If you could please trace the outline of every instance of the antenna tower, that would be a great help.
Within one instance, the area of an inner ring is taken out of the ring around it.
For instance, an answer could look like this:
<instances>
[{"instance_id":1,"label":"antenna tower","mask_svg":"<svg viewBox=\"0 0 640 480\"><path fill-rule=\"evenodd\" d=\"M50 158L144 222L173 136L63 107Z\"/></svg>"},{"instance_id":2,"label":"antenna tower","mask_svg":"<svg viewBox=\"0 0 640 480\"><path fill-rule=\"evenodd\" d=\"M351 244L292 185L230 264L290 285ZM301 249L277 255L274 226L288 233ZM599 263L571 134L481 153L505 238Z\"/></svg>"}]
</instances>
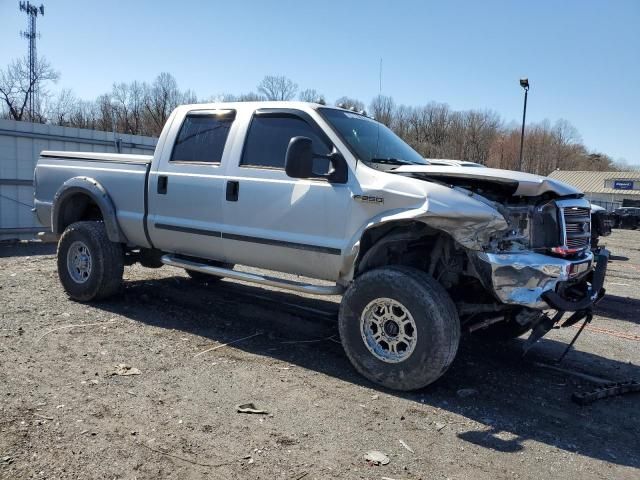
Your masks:
<instances>
[{"instance_id":1,"label":"antenna tower","mask_svg":"<svg viewBox=\"0 0 640 480\"><path fill-rule=\"evenodd\" d=\"M37 58L36 39L41 37L37 32L36 20L38 15L44 15L44 5L42 4L38 7L27 1L25 2L21 1L19 4L19 10L25 12L28 17L28 30L19 32L21 36L29 40L28 60L29 64L29 81L28 110L30 119L32 122L39 107L37 67Z\"/></svg>"}]
</instances>

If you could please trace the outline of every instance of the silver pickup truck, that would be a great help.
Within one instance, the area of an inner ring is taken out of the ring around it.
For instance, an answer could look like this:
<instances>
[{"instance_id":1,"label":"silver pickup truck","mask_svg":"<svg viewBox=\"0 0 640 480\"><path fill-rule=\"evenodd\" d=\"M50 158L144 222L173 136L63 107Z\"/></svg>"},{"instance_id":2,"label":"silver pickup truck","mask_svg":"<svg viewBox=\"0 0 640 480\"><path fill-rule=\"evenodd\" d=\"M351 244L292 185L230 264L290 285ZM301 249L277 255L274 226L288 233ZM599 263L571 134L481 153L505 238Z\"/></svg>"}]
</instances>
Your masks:
<instances>
[{"instance_id":1,"label":"silver pickup truck","mask_svg":"<svg viewBox=\"0 0 640 480\"><path fill-rule=\"evenodd\" d=\"M456 354L462 333L476 332L488 340L516 337L532 329L529 342L534 342L560 321L565 312L575 312L565 324L588 317L593 304L602 296L608 251L590 251L590 203L573 187L551 179L517 172L483 168L432 165L383 125L357 112L314 104L290 102L261 102L184 105L173 111L160 136L154 156L42 151L35 173L35 206L39 220L59 236L57 272L68 296L80 302L102 299L119 292L124 265L138 262L153 269L166 264L183 268L196 281L226 277L320 295L343 294L339 316L339 329L343 347L356 369L369 379L392 389L418 389L436 380L448 369ZM234 270L236 264L330 281L292 280Z\"/></svg>"}]
</instances>

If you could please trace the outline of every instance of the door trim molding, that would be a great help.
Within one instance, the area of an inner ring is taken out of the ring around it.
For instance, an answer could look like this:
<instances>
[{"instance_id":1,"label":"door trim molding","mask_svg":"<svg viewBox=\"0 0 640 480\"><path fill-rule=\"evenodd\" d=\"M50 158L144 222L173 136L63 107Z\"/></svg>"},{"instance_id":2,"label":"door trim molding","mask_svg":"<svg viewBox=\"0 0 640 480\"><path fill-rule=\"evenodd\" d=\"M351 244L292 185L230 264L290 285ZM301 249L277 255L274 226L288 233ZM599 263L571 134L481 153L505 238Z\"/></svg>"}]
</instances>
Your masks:
<instances>
[{"instance_id":1,"label":"door trim molding","mask_svg":"<svg viewBox=\"0 0 640 480\"><path fill-rule=\"evenodd\" d=\"M154 223L155 227L158 229L174 231L199 235L210 236L237 241L276 246L281 247L323 253L334 255L341 255L342 251L341 249L317 245L286 241L236 234L210 230L187 227L161 223Z\"/></svg>"}]
</instances>

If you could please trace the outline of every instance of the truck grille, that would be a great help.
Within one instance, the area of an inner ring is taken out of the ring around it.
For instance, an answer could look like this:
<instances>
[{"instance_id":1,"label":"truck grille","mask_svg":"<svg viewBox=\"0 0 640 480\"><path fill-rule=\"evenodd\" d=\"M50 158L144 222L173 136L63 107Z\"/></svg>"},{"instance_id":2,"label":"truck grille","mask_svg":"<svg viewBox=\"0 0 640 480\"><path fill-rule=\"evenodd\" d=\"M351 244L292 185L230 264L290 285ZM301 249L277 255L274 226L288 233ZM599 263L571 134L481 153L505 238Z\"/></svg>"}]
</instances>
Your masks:
<instances>
[{"instance_id":1,"label":"truck grille","mask_svg":"<svg viewBox=\"0 0 640 480\"><path fill-rule=\"evenodd\" d=\"M590 208L580 206L562 205L560 207L563 229L563 233L564 243L567 248L573 250L580 250L589 247L591 238L591 223Z\"/></svg>"}]
</instances>

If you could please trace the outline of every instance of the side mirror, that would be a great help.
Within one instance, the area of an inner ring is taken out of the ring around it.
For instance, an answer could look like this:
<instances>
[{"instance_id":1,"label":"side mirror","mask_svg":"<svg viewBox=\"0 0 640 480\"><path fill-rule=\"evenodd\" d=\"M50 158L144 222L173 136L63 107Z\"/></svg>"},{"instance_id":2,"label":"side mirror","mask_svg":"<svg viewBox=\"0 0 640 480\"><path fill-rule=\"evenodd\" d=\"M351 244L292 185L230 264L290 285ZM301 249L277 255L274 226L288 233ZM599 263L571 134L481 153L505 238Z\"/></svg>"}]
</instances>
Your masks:
<instances>
[{"instance_id":1,"label":"side mirror","mask_svg":"<svg viewBox=\"0 0 640 480\"><path fill-rule=\"evenodd\" d=\"M310 178L314 176L313 171L313 162L314 156L313 151L312 140L307 137L298 136L291 139L286 152L285 161L285 171L288 176L294 178Z\"/></svg>"},{"instance_id":2,"label":"side mirror","mask_svg":"<svg viewBox=\"0 0 640 480\"><path fill-rule=\"evenodd\" d=\"M348 168L343 156L335 149L328 155L315 154L313 151L313 143L311 139L307 137L299 136L291 138L286 152L285 161L285 171L288 176L292 178L308 179L309 178L324 178L333 183L347 183L348 177ZM323 173L314 172L314 158L326 159L330 164L330 171Z\"/></svg>"}]
</instances>

